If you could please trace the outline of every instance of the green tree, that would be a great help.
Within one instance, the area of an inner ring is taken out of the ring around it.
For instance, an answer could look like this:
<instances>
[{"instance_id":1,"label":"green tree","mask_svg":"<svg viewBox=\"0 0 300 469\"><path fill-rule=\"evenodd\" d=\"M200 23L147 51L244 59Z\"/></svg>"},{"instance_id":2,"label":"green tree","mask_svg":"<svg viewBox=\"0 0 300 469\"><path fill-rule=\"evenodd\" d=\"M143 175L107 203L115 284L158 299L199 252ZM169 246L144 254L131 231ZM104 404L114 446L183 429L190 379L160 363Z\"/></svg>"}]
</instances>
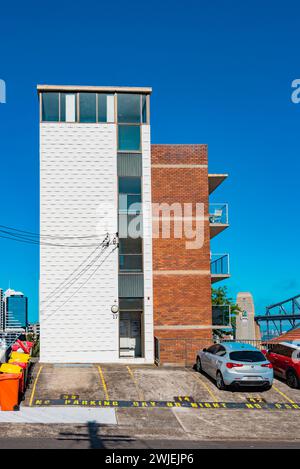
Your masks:
<instances>
[{"instance_id":1,"label":"green tree","mask_svg":"<svg viewBox=\"0 0 300 469\"><path fill-rule=\"evenodd\" d=\"M230 305L231 323L234 332L235 334L236 324L236 318L240 311L241 311L239 307L229 295L228 292L228 288L224 286L216 288L212 288L212 305Z\"/></svg>"}]
</instances>

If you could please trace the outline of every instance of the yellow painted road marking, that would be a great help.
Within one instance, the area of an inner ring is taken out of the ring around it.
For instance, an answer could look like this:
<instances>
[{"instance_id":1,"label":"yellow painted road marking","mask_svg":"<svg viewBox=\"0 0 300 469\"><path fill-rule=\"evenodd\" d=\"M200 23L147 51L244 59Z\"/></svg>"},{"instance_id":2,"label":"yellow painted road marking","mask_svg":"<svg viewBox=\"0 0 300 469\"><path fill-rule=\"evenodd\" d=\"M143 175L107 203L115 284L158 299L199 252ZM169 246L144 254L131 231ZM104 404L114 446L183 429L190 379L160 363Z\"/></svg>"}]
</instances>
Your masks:
<instances>
[{"instance_id":1,"label":"yellow painted road marking","mask_svg":"<svg viewBox=\"0 0 300 469\"><path fill-rule=\"evenodd\" d=\"M283 397L290 403L293 404L295 404L295 402L289 398L286 394L281 391L276 387L273 384L273 389Z\"/></svg>"},{"instance_id":2,"label":"yellow painted road marking","mask_svg":"<svg viewBox=\"0 0 300 469\"><path fill-rule=\"evenodd\" d=\"M35 392L38 380L40 375L43 368L43 364L42 366L40 366L39 370L35 379L31 395L29 405L31 408L33 401Z\"/></svg>"},{"instance_id":3,"label":"yellow painted road marking","mask_svg":"<svg viewBox=\"0 0 300 469\"><path fill-rule=\"evenodd\" d=\"M137 391L139 395L139 399L143 401L145 401L145 398L143 392L140 387L135 377L133 372L129 366L127 366L127 368L128 372L132 379L135 385Z\"/></svg>"},{"instance_id":4,"label":"yellow painted road marking","mask_svg":"<svg viewBox=\"0 0 300 469\"><path fill-rule=\"evenodd\" d=\"M102 385L105 395L106 400L109 400L109 395L107 387L104 376L103 372L101 367L99 365L98 369L102 384Z\"/></svg>"},{"instance_id":5,"label":"yellow painted road marking","mask_svg":"<svg viewBox=\"0 0 300 469\"><path fill-rule=\"evenodd\" d=\"M207 391L212 398L213 400L213 402L219 402L219 400L212 391L206 383L201 379L199 375L194 375L202 385Z\"/></svg>"}]
</instances>

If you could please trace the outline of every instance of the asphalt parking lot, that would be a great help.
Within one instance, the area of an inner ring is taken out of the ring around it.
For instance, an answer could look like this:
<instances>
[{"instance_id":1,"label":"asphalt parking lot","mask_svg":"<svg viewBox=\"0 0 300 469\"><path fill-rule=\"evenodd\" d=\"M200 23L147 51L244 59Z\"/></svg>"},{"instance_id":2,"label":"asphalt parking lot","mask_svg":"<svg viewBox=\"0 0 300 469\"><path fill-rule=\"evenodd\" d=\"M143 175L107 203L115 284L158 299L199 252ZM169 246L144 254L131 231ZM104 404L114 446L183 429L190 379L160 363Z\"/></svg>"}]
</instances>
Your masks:
<instances>
[{"instance_id":1,"label":"asphalt parking lot","mask_svg":"<svg viewBox=\"0 0 300 469\"><path fill-rule=\"evenodd\" d=\"M32 382L22 406L35 406L37 401L47 400L51 407L51 400L58 401L62 396L90 400L94 402L107 402L111 405L115 401L137 402L170 401L173 406L155 407L115 407L116 425L97 425L92 422L75 425L57 424L53 425L31 424L1 424L0 437L5 439L7 445L16 438L22 438L24 443L30 445L30 438L41 446L90 447L118 448L151 447L197 447L197 442L205 447L205 442L230 446L239 445L243 447L269 446L277 442L279 447L300 447L300 409L293 411L293 405L300 402L300 390L292 390L283 382L276 380L273 388L269 391L254 389L219 391L211 380L206 376L198 373L191 368L158 368L154 366L96 365L45 365L37 363L33 371ZM245 403L254 402L281 403L285 408L271 409L255 404L249 408L232 409L220 407L186 408L173 405L175 396L189 396L197 402L208 402Z\"/></svg>"},{"instance_id":2,"label":"asphalt parking lot","mask_svg":"<svg viewBox=\"0 0 300 469\"><path fill-rule=\"evenodd\" d=\"M207 402L217 402L240 403L251 402L251 399L268 403L279 403L292 404L300 402L300 390L291 389L283 381L275 380L273 388L267 392L258 388L232 389L225 391L219 391L212 380L208 376L198 373L191 368L158 368L154 366L98 365L62 365L36 364L33 374L32 384L26 395L25 405L33 405L40 400L57 400L78 395L78 399L116 401L174 401L174 397L180 397L190 396L194 401Z\"/></svg>"}]
</instances>

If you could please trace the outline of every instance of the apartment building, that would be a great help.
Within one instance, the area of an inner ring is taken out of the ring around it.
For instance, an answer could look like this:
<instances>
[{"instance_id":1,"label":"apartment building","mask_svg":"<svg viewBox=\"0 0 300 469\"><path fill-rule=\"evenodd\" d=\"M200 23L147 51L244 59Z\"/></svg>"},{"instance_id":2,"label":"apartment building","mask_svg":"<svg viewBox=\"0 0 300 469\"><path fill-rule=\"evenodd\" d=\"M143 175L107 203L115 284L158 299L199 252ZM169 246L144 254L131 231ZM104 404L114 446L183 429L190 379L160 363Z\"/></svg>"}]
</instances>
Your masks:
<instances>
[{"instance_id":1,"label":"apartment building","mask_svg":"<svg viewBox=\"0 0 300 469\"><path fill-rule=\"evenodd\" d=\"M210 252L210 239L228 226L227 206L216 205L210 209L208 196L226 178L225 174L208 174L207 145L151 145L150 130L150 88L38 85L40 112L40 316L41 362L74 362L153 363L155 358L154 336L161 363L177 362L176 356L185 339L210 338L214 325L211 302L211 283L229 277L228 259L226 255L213 258Z\"/></svg>"}]
</instances>

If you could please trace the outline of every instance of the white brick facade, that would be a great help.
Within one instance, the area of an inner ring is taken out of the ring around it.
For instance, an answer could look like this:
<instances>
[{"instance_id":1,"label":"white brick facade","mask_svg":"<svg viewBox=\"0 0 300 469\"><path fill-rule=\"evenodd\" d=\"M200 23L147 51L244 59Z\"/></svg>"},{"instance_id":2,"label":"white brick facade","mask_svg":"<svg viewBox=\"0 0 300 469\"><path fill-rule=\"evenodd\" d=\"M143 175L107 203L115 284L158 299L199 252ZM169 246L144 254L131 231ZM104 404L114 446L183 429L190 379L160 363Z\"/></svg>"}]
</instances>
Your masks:
<instances>
[{"instance_id":1,"label":"white brick facade","mask_svg":"<svg viewBox=\"0 0 300 469\"><path fill-rule=\"evenodd\" d=\"M66 239L41 240L40 257L40 315L41 337L41 362L71 362L78 363L117 362L132 361L153 363L153 303L152 280L152 241L149 237L144 240L145 298L144 327L144 346L145 358L126 360L119 358L119 320L113 318L111 307L118 299L118 251L111 246L91 265L100 249L92 254L96 249L96 239ZM117 202L118 195L117 172L117 130L115 124L41 123L40 128L40 233L48 235L66 237L83 237L104 234L107 229L112 235L118 231ZM150 127L145 125L142 129L143 169L143 201L151 203L151 172ZM44 243L77 245L75 247L48 246ZM151 217L147 217L144 225L151 229ZM107 211L105 207L109 207L109 216L107 221ZM102 228L99 232L99 225L102 221Z\"/></svg>"}]
</instances>

